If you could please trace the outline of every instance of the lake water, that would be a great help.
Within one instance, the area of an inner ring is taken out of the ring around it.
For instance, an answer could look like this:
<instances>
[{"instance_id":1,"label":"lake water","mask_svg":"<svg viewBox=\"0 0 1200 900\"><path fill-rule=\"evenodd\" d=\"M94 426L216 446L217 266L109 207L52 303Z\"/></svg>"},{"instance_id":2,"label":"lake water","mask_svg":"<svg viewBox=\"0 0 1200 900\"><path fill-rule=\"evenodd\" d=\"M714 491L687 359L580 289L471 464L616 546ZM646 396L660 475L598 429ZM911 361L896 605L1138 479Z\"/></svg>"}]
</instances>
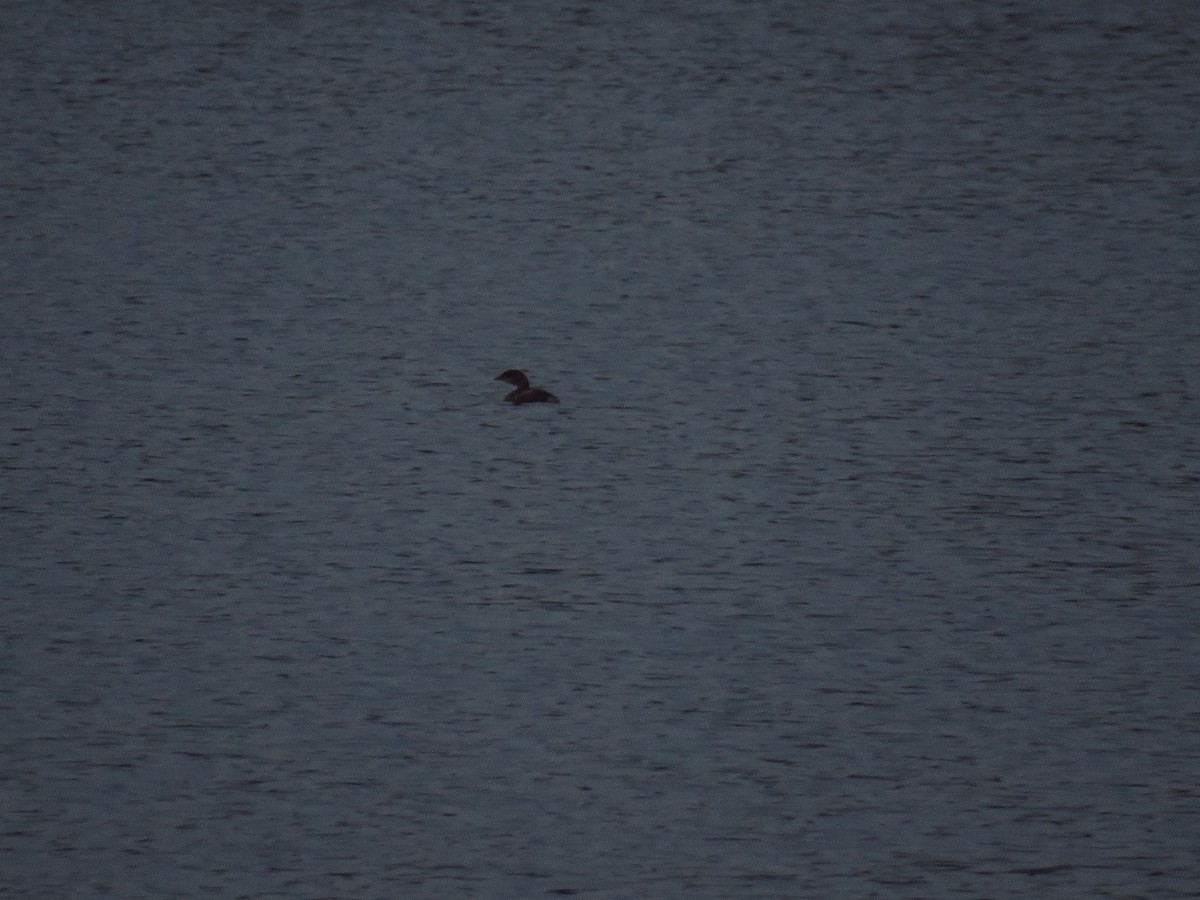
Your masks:
<instances>
[{"instance_id":1,"label":"lake water","mask_svg":"<svg viewBox=\"0 0 1200 900\"><path fill-rule=\"evenodd\" d=\"M1200 893L1200 518L1198 457L1200 14L1189 4L1098 3L1056 12L1036 3L392 3L49 3L3 3L0 177L1 524L0 895L26 897L692 898L1193 897ZM495 374L522 367L563 403L510 407Z\"/></svg>"}]
</instances>

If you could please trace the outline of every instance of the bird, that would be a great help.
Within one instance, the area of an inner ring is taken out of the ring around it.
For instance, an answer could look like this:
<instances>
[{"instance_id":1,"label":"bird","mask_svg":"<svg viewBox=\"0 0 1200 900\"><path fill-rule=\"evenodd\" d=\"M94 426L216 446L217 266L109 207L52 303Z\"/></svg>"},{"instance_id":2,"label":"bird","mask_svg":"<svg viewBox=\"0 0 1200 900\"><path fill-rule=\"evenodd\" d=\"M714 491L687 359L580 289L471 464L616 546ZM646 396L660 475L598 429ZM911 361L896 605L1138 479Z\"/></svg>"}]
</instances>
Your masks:
<instances>
[{"instance_id":1,"label":"bird","mask_svg":"<svg viewBox=\"0 0 1200 900\"><path fill-rule=\"evenodd\" d=\"M495 380L513 385L515 389L506 395L503 400L515 404L520 404L536 402L549 402L556 403L560 402L556 396L549 392L537 387L531 387L528 377L521 370L509 369L500 374Z\"/></svg>"}]
</instances>

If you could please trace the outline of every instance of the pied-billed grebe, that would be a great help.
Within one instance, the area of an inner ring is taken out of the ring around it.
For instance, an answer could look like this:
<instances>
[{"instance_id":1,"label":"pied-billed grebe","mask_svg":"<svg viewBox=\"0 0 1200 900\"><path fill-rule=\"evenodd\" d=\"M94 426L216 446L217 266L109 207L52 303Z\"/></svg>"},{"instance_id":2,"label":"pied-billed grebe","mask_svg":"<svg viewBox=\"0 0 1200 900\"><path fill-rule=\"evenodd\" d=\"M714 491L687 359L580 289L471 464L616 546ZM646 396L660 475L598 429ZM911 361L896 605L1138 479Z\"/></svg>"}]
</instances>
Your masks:
<instances>
[{"instance_id":1,"label":"pied-billed grebe","mask_svg":"<svg viewBox=\"0 0 1200 900\"><path fill-rule=\"evenodd\" d=\"M504 397L505 401L515 404L519 404L535 402L549 402L558 403L559 399L554 395L540 388L530 386L529 378L519 370L511 369L505 371L495 379L512 385L516 388Z\"/></svg>"}]
</instances>

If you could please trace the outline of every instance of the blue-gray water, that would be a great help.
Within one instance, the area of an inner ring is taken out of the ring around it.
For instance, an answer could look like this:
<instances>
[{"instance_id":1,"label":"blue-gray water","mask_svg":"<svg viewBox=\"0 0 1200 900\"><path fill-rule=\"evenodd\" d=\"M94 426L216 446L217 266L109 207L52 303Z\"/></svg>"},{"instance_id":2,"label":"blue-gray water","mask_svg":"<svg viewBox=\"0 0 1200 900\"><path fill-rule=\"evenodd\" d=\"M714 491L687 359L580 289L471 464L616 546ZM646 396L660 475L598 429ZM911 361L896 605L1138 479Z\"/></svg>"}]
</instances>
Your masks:
<instances>
[{"instance_id":1,"label":"blue-gray water","mask_svg":"<svg viewBox=\"0 0 1200 900\"><path fill-rule=\"evenodd\" d=\"M1200 888L1200 599L1197 411L1200 14L1189 4L1096 3L1057 13L1035 3L163 3L3 2L0 191L1 524L0 895L26 897L712 898L1193 897ZM494 375L516 365L562 397L562 405L508 407Z\"/></svg>"}]
</instances>

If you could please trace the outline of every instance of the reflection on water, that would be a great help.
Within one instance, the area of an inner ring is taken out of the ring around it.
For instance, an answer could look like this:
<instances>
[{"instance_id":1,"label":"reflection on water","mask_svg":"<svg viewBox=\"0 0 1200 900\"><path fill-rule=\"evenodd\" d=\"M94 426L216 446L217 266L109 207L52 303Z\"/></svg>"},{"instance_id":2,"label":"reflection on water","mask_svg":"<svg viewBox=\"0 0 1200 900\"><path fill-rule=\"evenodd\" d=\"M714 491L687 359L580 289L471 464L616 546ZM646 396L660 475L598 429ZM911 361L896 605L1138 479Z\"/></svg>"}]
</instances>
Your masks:
<instances>
[{"instance_id":1,"label":"reflection on water","mask_svg":"<svg viewBox=\"0 0 1200 900\"><path fill-rule=\"evenodd\" d=\"M0 40L12 70L0 94L11 133L4 149L4 506L6 865L0 886L20 895L253 896L720 896L1189 895L1196 829L1196 488L1194 254L1197 62L1193 12L1132 14L1114 3L1071 19L1003 3L967 9L703 4L687 8L356 6L209 9L178 22L169 8L130 2L104 12L52 4L17 11ZM492 378L510 366L534 373L563 403L509 407Z\"/></svg>"}]
</instances>

